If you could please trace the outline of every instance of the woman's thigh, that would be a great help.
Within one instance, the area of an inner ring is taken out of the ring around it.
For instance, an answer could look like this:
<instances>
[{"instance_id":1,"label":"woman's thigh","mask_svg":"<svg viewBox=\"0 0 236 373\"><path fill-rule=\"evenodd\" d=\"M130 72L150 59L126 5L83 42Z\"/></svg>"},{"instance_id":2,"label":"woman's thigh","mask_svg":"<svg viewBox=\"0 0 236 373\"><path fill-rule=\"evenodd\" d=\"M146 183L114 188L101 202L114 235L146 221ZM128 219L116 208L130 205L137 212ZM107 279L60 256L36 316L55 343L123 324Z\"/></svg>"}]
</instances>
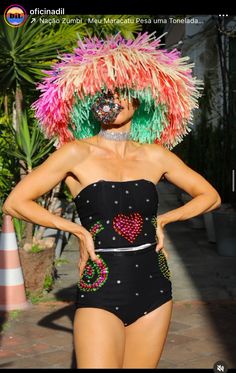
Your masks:
<instances>
[{"instance_id":1,"label":"woman's thigh","mask_svg":"<svg viewBox=\"0 0 236 373\"><path fill-rule=\"evenodd\" d=\"M123 322L115 315L108 311L97 308L78 308L75 314L74 323L74 342L77 364L77 368L121 368L123 361L125 341L125 328Z\"/></svg>"},{"instance_id":2,"label":"woman's thigh","mask_svg":"<svg viewBox=\"0 0 236 373\"><path fill-rule=\"evenodd\" d=\"M146 315L141 317L136 321L125 328L125 350L124 355L123 368L156 368L161 356L163 350L169 327L172 313L173 301L170 300Z\"/></svg>"}]
</instances>

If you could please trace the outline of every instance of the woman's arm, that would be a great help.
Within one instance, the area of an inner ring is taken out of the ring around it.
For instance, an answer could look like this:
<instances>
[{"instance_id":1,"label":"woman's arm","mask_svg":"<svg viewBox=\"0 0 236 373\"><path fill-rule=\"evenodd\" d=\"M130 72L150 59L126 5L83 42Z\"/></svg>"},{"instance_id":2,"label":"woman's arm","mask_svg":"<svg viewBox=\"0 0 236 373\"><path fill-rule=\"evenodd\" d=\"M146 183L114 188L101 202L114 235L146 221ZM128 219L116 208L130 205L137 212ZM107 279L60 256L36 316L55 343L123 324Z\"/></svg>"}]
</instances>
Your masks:
<instances>
[{"instance_id":1,"label":"woman's arm","mask_svg":"<svg viewBox=\"0 0 236 373\"><path fill-rule=\"evenodd\" d=\"M186 165L183 161L170 151L162 147L161 154L161 161L164 172L164 175L167 180L183 190L193 197L193 199L184 205L176 209L166 212L158 217L158 223L163 227L167 224L176 221L185 220L206 212L210 211L220 206L221 202L221 198L216 190L206 179Z\"/></svg>"},{"instance_id":2,"label":"woman's arm","mask_svg":"<svg viewBox=\"0 0 236 373\"><path fill-rule=\"evenodd\" d=\"M72 172L73 168L78 162L78 145L72 142L63 146L50 155L47 160L20 181L5 200L3 207L3 212L12 216L43 226L66 231L74 234L83 241L83 244L93 260L98 260L94 252L94 245L91 234L82 226L61 217L53 214L49 211L38 204L35 200L50 190L66 177L69 172Z\"/></svg>"},{"instance_id":3,"label":"woman's arm","mask_svg":"<svg viewBox=\"0 0 236 373\"><path fill-rule=\"evenodd\" d=\"M3 205L3 212L10 215L21 218L21 219L47 227L67 230L70 227L65 219L59 217L51 213L33 200L35 200L46 193L50 190L66 177L68 171L70 171L73 164L73 154L75 150L73 144L68 144L66 145L49 156L47 160L20 181L8 196Z\"/></svg>"}]
</instances>

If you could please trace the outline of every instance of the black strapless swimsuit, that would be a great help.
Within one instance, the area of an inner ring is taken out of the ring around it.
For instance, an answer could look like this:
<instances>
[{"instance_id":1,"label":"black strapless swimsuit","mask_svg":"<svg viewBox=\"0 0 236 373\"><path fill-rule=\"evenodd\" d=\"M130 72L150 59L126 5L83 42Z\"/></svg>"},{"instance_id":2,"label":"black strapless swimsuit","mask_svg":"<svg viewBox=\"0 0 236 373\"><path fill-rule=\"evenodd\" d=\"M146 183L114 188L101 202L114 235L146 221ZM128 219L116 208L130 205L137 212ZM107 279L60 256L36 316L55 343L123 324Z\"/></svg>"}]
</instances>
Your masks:
<instances>
[{"instance_id":1,"label":"black strapless swimsuit","mask_svg":"<svg viewBox=\"0 0 236 373\"><path fill-rule=\"evenodd\" d=\"M89 307L100 308L111 312L120 318L126 326L172 299L172 293L171 276L167 260L162 251L156 252L156 221L158 206L158 194L154 183L145 179L127 181L110 181L100 180L85 187L74 199L82 226L86 228L92 235L94 242L95 250L101 261L98 265L89 258L82 277L78 282L76 308Z\"/></svg>"}]
</instances>

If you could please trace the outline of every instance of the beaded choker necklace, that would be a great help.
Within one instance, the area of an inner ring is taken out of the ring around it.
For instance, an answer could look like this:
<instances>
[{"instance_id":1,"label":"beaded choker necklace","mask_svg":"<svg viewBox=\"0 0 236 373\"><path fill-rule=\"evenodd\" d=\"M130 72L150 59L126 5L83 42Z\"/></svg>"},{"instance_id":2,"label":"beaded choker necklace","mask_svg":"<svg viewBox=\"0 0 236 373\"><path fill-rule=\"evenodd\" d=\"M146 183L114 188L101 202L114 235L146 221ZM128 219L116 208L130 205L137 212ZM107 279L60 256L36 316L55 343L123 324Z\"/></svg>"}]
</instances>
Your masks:
<instances>
[{"instance_id":1,"label":"beaded choker necklace","mask_svg":"<svg viewBox=\"0 0 236 373\"><path fill-rule=\"evenodd\" d=\"M123 141L131 139L130 138L130 133L129 131L125 132L113 132L106 130L105 130L101 128L100 133L99 131L98 135L105 138L109 140L119 141Z\"/></svg>"}]
</instances>

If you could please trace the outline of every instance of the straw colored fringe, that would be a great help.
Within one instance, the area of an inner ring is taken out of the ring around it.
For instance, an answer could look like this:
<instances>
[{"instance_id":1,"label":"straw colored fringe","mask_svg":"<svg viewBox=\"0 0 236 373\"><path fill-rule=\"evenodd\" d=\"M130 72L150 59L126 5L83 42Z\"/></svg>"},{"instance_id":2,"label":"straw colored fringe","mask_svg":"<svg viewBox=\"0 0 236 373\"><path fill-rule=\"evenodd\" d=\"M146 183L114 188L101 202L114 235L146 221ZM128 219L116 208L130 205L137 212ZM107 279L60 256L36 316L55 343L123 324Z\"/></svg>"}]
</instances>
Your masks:
<instances>
[{"instance_id":1,"label":"straw colored fringe","mask_svg":"<svg viewBox=\"0 0 236 373\"><path fill-rule=\"evenodd\" d=\"M180 57L180 53L176 49L169 51L160 48L160 38L156 38L155 33L149 33L139 34L135 40L126 40L119 34L107 37L105 41L94 38L77 41L78 45L73 54L64 55L59 62L55 64L51 70L47 72L48 75L38 87L41 92L39 99L33 105L38 119L47 137L57 136L60 145L74 138L81 138L93 136L98 132L100 127L93 117L90 111L91 104L96 96L105 89L113 91L117 88L127 88L130 95L139 99L140 105L132 120L131 133L133 140L143 143L160 143L170 149L181 141L189 131L192 118L192 111L198 107L198 100L203 83L192 76L192 64L187 63L189 57Z\"/></svg>"}]
</instances>

